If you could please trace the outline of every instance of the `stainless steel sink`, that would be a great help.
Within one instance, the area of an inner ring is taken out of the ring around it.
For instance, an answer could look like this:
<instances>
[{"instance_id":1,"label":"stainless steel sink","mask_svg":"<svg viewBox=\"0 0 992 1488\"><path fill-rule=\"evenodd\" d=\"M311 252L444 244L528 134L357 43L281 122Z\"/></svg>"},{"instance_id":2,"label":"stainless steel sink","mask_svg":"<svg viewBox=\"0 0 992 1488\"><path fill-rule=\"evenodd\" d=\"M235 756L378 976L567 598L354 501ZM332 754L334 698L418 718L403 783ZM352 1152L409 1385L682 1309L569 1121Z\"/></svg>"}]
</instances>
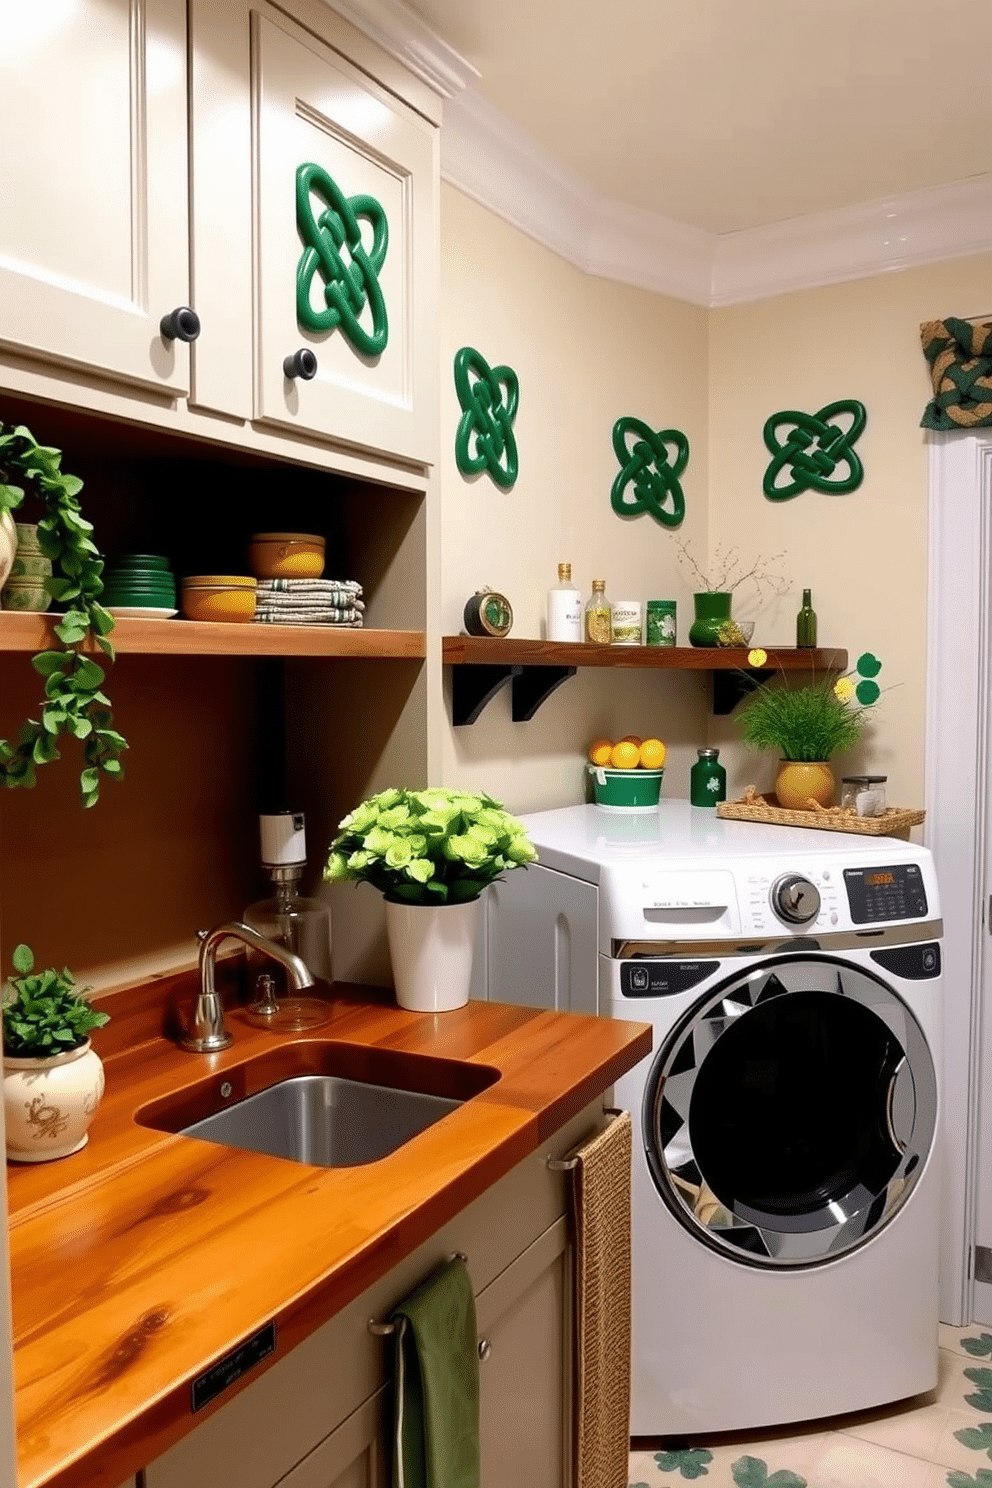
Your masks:
<instances>
[{"instance_id":1,"label":"stainless steel sink","mask_svg":"<svg viewBox=\"0 0 992 1488\"><path fill-rule=\"evenodd\" d=\"M255 1152L325 1167L358 1166L384 1157L461 1105L458 1099L372 1084L326 1074L306 1074L289 1078L212 1115L180 1128L178 1134Z\"/></svg>"}]
</instances>

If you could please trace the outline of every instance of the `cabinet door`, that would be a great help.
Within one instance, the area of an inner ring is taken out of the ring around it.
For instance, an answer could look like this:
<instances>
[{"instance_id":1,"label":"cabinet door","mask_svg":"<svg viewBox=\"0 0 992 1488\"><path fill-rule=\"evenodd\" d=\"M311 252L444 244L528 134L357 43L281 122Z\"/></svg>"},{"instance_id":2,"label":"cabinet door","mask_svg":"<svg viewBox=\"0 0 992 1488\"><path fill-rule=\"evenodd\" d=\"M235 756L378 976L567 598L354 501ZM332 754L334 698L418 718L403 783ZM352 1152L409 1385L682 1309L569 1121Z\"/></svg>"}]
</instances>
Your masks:
<instances>
[{"instance_id":1,"label":"cabinet door","mask_svg":"<svg viewBox=\"0 0 992 1488\"><path fill-rule=\"evenodd\" d=\"M188 345L161 336L160 318L189 301L185 0L78 0L74 4L26 1L0 5L0 76L5 124L0 136L4 207L0 221L0 344L29 356L181 395L188 389Z\"/></svg>"},{"instance_id":2,"label":"cabinet door","mask_svg":"<svg viewBox=\"0 0 992 1488\"><path fill-rule=\"evenodd\" d=\"M319 1445L294 1469L279 1481L282 1488L389 1488L391 1455L390 1433L391 1427L390 1392L387 1386L366 1401Z\"/></svg>"},{"instance_id":3,"label":"cabinet door","mask_svg":"<svg viewBox=\"0 0 992 1488\"><path fill-rule=\"evenodd\" d=\"M563 1488L571 1481L573 1392L570 1254L567 1221L562 1217L527 1248L477 1299L477 1317L483 1361L480 1368L482 1475L485 1488L519 1488L526 1484Z\"/></svg>"},{"instance_id":4,"label":"cabinet door","mask_svg":"<svg viewBox=\"0 0 992 1488\"><path fill-rule=\"evenodd\" d=\"M254 169L256 325L255 332L255 410L257 419L422 463L433 461L435 437L437 228L436 223L437 138L435 128L341 58L311 39L298 39L264 16L253 12L252 66L256 132ZM312 379L286 376L284 360L302 349L315 355L318 369Z\"/></svg>"}]
</instances>

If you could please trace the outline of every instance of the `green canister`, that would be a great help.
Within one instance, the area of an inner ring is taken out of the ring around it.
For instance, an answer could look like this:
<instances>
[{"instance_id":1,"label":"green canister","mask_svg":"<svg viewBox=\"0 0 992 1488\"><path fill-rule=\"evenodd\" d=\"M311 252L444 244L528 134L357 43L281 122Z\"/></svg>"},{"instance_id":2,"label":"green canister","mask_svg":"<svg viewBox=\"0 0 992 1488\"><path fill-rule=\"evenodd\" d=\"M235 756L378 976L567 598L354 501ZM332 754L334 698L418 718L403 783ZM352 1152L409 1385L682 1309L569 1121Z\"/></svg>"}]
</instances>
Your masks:
<instances>
[{"instance_id":1,"label":"green canister","mask_svg":"<svg viewBox=\"0 0 992 1488\"><path fill-rule=\"evenodd\" d=\"M649 600L646 609L646 645L675 646L677 633L676 624L676 600Z\"/></svg>"},{"instance_id":2,"label":"green canister","mask_svg":"<svg viewBox=\"0 0 992 1488\"><path fill-rule=\"evenodd\" d=\"M719 750L712 748L697 749L697 762L692 767L690 773L690 804L696 807L715 807L717 803L726 800L726 771L718 760Z\"/></svg>"}]
</instances>

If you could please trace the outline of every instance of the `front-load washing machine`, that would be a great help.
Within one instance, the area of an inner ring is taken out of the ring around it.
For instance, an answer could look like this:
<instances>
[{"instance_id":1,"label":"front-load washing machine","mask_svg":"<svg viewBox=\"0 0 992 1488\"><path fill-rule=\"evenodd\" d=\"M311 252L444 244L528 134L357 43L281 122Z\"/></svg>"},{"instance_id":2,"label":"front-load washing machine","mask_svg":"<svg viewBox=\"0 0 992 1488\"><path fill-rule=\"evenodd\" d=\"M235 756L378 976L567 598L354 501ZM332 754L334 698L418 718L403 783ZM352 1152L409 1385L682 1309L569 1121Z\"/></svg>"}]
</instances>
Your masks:
<instances>
[{"instance_id":1,"label":"front-load washing machine","mask_svg":"<svg viewBox=\"0 0 992 1488\"><path fill-rule=\"evenodd\" d=\"M627 816L587 805L526 816L540 863L499 885L487 908L486 964L491 996L529 1000L653 1024L654 1052L618 1083L614 1100L634 1115L632 1435L648 1437L750 1428L860 1409L926 1391L936 1384L939 1167L937 1156L941 1007L941 929L936 881L929 851L903 840L737 822L682 802L664 802L656 813Z\"/></svg>"}]
</instances>

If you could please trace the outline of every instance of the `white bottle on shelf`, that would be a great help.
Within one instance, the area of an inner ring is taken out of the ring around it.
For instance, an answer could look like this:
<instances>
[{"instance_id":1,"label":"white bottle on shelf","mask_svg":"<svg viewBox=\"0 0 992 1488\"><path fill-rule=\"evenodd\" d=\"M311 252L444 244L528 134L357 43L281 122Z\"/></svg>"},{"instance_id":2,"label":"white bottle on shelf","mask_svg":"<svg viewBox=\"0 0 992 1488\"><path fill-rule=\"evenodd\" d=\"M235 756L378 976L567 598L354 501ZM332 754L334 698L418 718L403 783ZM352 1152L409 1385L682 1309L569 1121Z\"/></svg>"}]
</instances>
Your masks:
<instances>
[{"instance_id":1,"label":"white bottle on shelf","mask_svg":"<svg viewBox=\"0 0 992 1488\"><path fill-rule=\"evenodd\" d=\"M566 642L582 642L582 603L580 591L572 583L570 563L558 563L558 583L548 591L546 637L549 641Z\"/></svg>"}]
</instances>

